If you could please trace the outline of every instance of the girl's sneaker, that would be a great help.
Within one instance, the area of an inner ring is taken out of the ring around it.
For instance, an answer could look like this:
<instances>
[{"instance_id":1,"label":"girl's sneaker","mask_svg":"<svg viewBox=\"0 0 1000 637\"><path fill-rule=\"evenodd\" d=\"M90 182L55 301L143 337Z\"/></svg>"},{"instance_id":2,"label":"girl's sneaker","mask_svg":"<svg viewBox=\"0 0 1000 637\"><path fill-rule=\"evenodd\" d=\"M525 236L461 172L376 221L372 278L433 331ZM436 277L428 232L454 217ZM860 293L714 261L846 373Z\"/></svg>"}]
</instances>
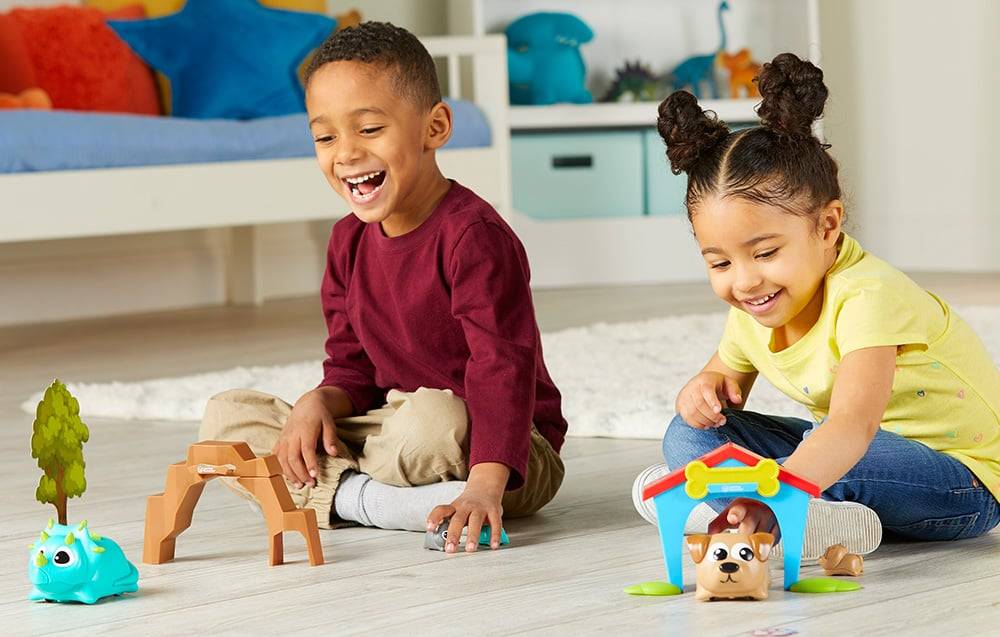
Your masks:
<instances>
[{"instance_id":1,"label":"girl's sneaker","mask_svg":"<svg viewBox=\"0 0 1000 637\"><path fill-rule=\"evenodd\" d=\"M882 527L877 514L871 509L859 503L849 502L829 501L813 497L809 503L802 556L802 560L817 560L829 546L839 543L844 544L851 553L867 555L879 547L882 537ZM636 510L643 519L656 526L656 510L652 500L642 501L642 493L645 487L671 472L663 463L647 467L637 476L632 489L632 499ZM687 522L685 532L705 532L708 524L717 515L706 505L702 504L693 511ZM782 555L782 546L780 542L774 549L772 556L779 559Z\"/></svg>"},{"instance_id":2,"label":"girl's sneaker","mask_svg":"<svg viewBox=\"0 0 1000 637\"><path fill-rule=\"evenodd\" d=\"M802 550L802 560L818 560L829 546L840 543L847 547L848 551L860 555L866 555L876 550L881 543L883 531L878 515L874 510L860 503L845 501L830 501L819 498L811 498L809 502L806 527ZM772 554L773 558L779 559L783 556L782 543L778 542Z\"/></svg>"},{"instance_id":3,"label":"girl's sneaker","mask_svg":"<svg viewBox=\"0 0 1000 637\"><path fill-rule=\"evenodd\" d=\"M655 505L652 499L643 501L642 496L643 489L648 485L665 476L670 472L666 465L661 463L648 467L640 473L633 484L632 493L632 498L635 509L645 521L656 526L657 522ZM706 504L702 503L697 506L689 516L685 526L685 533L705 533L709 523L718 515Z\"/></svg>"}]
</instances>

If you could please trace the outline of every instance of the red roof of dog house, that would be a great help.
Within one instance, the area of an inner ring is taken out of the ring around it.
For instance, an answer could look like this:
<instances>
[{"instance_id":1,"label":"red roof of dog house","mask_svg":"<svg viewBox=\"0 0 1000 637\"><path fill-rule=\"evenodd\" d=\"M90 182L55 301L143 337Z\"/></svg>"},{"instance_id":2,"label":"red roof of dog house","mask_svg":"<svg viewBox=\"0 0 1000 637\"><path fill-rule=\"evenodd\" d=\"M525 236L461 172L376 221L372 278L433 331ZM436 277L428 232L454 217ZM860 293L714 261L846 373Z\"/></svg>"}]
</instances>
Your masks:
<instances>
[{"instance_id":1,"label":"red roof of dog house","mask_svg":"<svg viewBox=\"0 0 1000 637\"><path fill-rule=\"evenodd\" d=\"M733 459L752 467L765 458L733 443L726 444L698 459L711 468L726 460ZM660 479L645 487L643 491L643 500L649 499L680 484L685 482L685 467L681 467ZM779 481L806 492L815 497L819 497L820 491L818 486L780 467L778 477Z\"/></svg>"}]
</instances>

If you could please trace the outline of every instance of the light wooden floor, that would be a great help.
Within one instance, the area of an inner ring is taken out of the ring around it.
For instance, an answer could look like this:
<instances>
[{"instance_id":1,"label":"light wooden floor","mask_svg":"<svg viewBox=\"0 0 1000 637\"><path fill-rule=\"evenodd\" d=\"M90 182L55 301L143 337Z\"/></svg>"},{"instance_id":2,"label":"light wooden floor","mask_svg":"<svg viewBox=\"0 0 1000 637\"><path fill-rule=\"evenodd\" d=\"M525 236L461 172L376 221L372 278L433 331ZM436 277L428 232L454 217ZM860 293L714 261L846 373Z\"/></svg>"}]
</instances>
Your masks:
<instances>
[{"instance_id":1,"label":"light wooden floor","mask_svg":"<svg viewBox=\"0 0 1000 637\"><path fill-rule=\"evenodd\" d=\"M795 596L774 588L769 601L698 603L692 598L635 598L622 594L623 585L665 577L656 532L633 512L629 491L635 473L659 459L658 442L570 438L565 448L567 479L555 501L534 519L508 522L512 548L451 557L422 549L420 534L356 528L321 532L328 565L309 568L300 537L287 537L286 566L267 568L264 524L248 506L214 483L206 489L191 528L178 539L176 561L161 566L140 565L145 496L162 490L166 464L182 459L197 430L195 424L90 420L91 439L86 446L88 490L82 499L70 500L70 520L88 519L97 532L115 538L141 570L140 592L91 607L27 602L26 549L52 512L32 499L40 473L28 452L32 417L18 410L19 402L57 376L75 380L129 380L206 371L239 364L273 364L320 357L323 334L320 312L312 299L272 302L259 309L216 308L65 324L0 329L0 453L5 487L0 493L0 634L272 634L317 633L348 634L656 634L747 635L759 627L784 627L805 634L983 634L996 629L1000 583L1000 533L952 545L887 544L867 560L862 592L835 596ZM541 292L535 300L543 329L721 308L703 285ZM1000 304L1000 278L951 276L917 277L956 304ZM818 574L818 567L807 566L804 575Z\"/></svg>"}]
</instances>

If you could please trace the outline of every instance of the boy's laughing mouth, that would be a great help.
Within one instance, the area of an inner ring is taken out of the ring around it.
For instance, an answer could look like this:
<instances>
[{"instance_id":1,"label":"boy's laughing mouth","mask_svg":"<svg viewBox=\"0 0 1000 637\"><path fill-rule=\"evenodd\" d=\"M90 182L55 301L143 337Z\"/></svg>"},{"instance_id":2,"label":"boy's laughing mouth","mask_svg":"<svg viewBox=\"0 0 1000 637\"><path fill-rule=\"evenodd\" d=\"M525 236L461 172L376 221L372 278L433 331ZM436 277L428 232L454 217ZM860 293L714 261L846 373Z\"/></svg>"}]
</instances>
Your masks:
<instances>
[{"instance_id":1,"label":"boy's laughing mouth","mask_svg":"<svg viewBox=\"0 0 1000 637\"><path fill-rule=\"evenodd\" d=\"M386 171L382 170L358 174L341 178L350 195L352 201L357 204L368 204L377 198L383 189L387 175Z\"/></svg>"}]
</instances>

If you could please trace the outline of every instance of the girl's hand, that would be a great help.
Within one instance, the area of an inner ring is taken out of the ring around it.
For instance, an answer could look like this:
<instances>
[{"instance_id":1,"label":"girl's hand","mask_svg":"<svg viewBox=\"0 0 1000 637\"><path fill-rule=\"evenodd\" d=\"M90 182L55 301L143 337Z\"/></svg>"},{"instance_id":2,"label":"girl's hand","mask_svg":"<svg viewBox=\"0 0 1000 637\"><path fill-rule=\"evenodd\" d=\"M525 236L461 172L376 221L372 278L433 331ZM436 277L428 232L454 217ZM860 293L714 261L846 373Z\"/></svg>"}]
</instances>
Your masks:
<instances>
[{"instance_id":1,"label":"girl's hand","mask_svg":"<svg viewBox=\"0 0 1000 637\"><path fill-rule=\"evenodd\" d=\"M329 456L337 456L335 419L327 405L320 390L313 390L303 395L295 404L272 451L277 456L284 475L297 489L305 485L314 486L319 472L317 453L317 448L321 435L324 449Z\"/></svg>"},{"instance_id":2,"label":"girl's hand","mask_svg":"<svg viewBox=\"0 0 1000 637\"><path fill-rule=\"evenodd\" d=\"M701 429L721 427L727 422L721 411L730 404L740 404L742 400L740 385L737 381L719 372L703 371L690 380L679 393L675 405L675 410L689 426Z\"/></svg>"},{"instance_id":3,"label":"girl's hand","mask_svg":"<svg viewBox=\"0 0 1000 637\"><path fill-rule=\"evenodd\" d=\"M503 511L501 503L509 477L510 470L505 464L488 462L475 465L472 469L465 489L460 496L448 505L439 505L432 510L427 519L427 531L434 531L444 519L450 518L445 547L445 553L453 553L457 552L463 528L468 526L465 549L466 553L478 550L479 538L484 522L488 522L491 531L490 546L494 550L500 547Z\"/></svg>"},{"instance_id":4,"label":"girl's hand","mask_svg":"<svg viewBox=\"0 0 1000 637\"><path fill-rule=\"evenodd\" d=\"M775 538L775 544L780 538L780 530L772 510L766 505L759 501L746 498L737 498L709 524L708 530L709 534L719 533L729 528L737 528L739 533L748 535L757 532L764 532L771 533Z\"/></svg>"}]
</instances>

